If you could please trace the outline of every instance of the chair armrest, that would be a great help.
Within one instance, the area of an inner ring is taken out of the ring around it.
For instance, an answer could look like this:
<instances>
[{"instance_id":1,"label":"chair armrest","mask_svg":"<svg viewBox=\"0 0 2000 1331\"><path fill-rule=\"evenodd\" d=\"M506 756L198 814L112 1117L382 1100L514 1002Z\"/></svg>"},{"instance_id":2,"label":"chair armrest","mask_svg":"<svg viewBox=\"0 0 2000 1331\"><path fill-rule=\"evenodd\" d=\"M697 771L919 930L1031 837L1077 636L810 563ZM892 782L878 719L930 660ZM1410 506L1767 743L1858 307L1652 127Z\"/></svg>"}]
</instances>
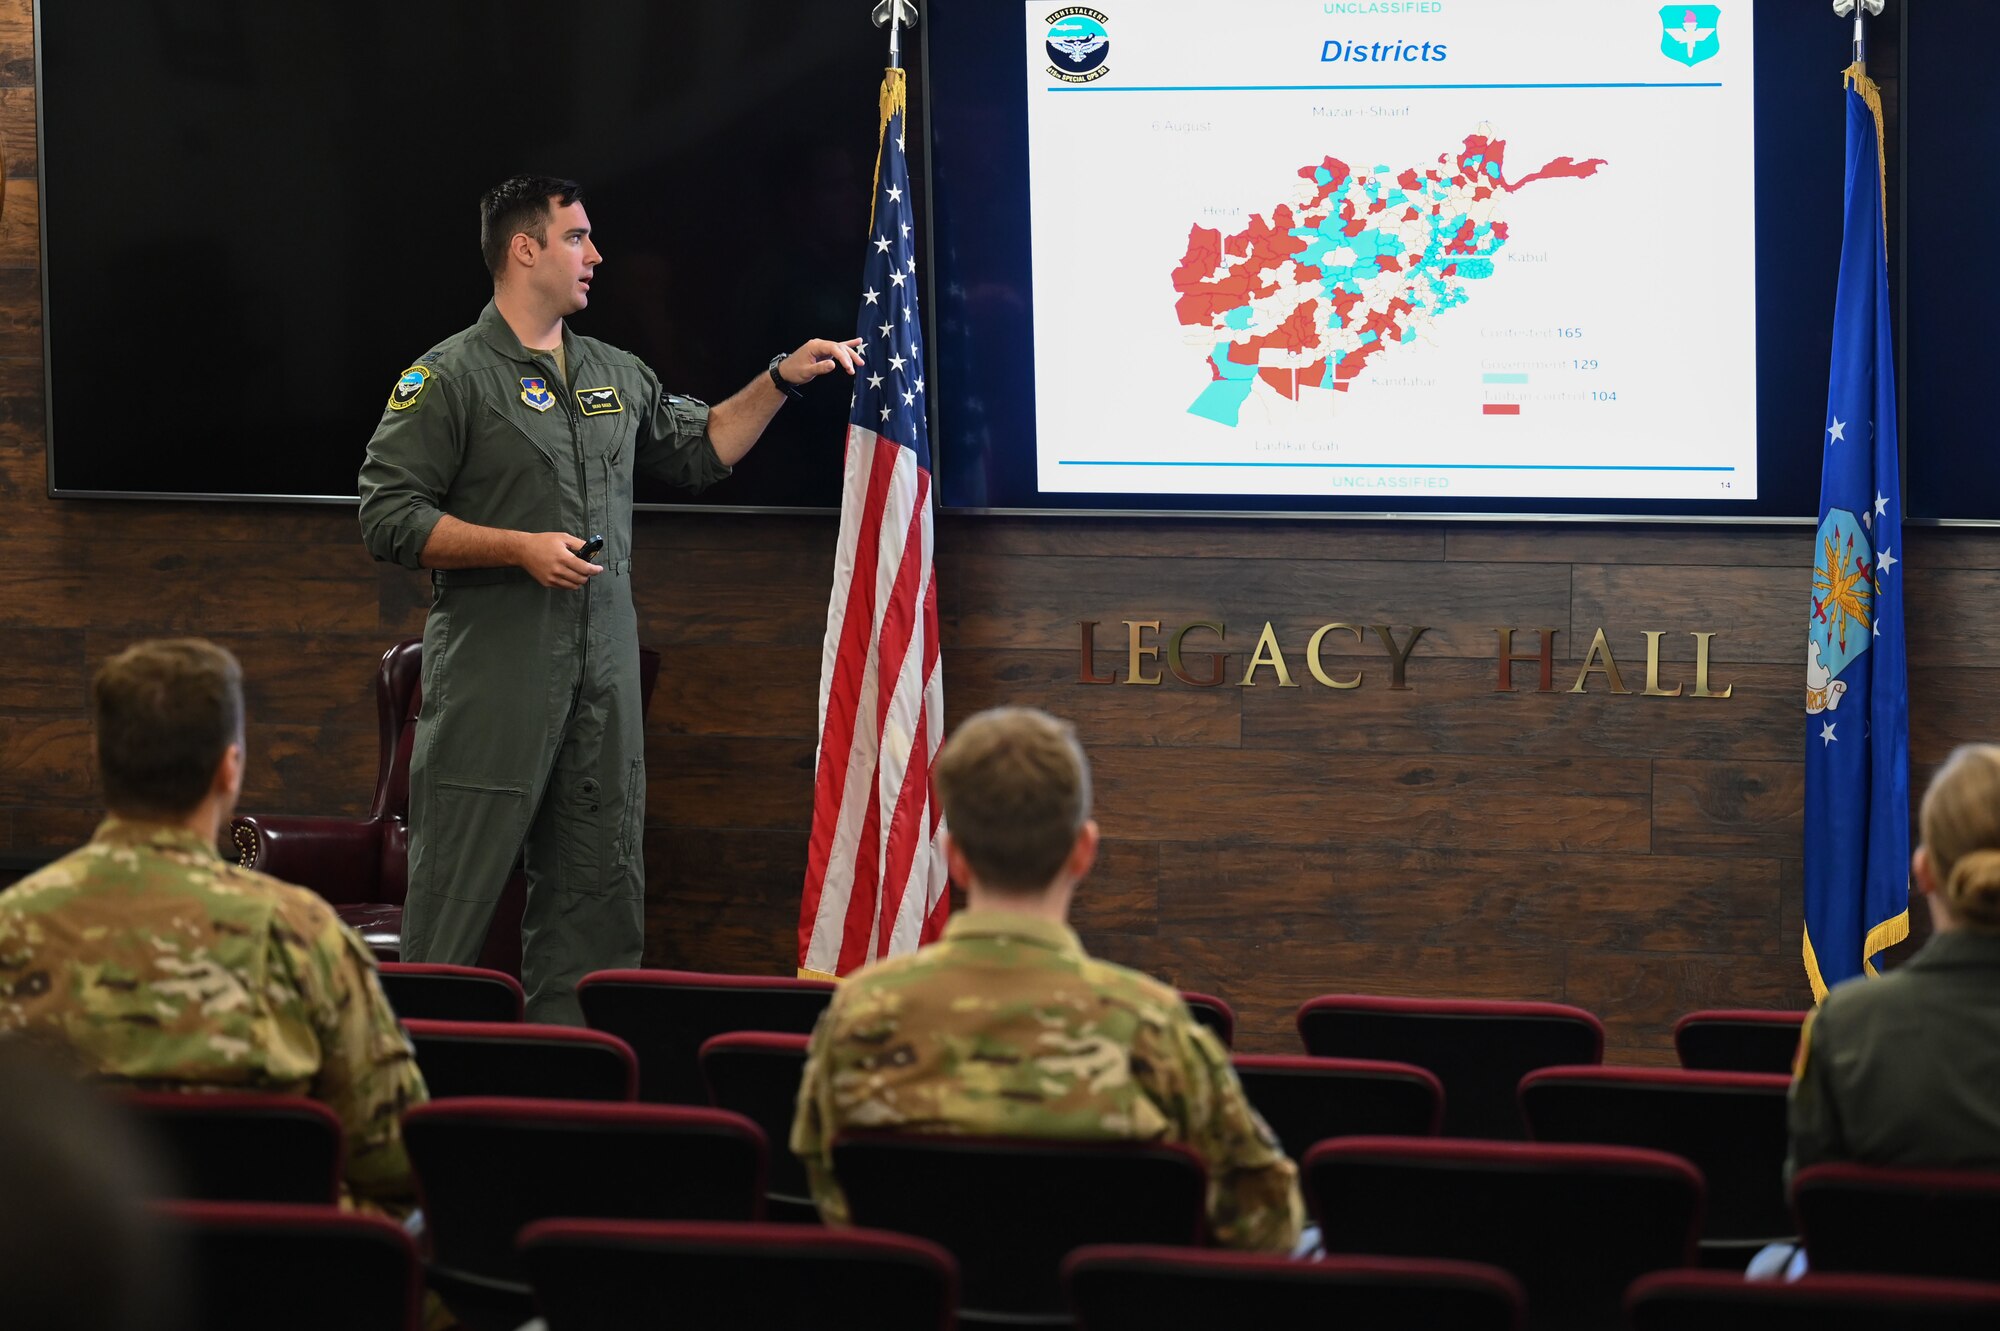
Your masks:
<instances>
[{"instance_id":1,"label":"chair armrest","mask_svg":"<svg viewBox=\"0 0 2000 1331\"><path fill-rule=\"evenodd\" d=\"M381 883L382 837L387 820L357 820L301 815L240 815L231 822L231 839L240 864L288 882L309 888L336 905L382 901Z\"/></svg>"}]
</instances>

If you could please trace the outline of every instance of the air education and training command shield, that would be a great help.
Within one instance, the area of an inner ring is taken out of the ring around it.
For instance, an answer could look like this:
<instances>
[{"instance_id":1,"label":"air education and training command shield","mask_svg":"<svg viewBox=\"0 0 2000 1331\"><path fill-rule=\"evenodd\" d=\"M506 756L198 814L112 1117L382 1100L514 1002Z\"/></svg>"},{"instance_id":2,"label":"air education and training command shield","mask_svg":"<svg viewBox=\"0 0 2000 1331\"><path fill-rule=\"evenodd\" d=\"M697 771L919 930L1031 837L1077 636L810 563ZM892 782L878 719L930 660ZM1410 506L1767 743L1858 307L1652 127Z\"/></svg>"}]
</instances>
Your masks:
<instances>
[{"instance_id":1,"label":"air education and training command shield","mask_svg":"<svg viewBox=\"0 0 2000 1331\"><path fill-rule=\"evenodd\" d=\"M1849 686L1839 677L1870 648L1874 635L1874 590L1875 562L1866 526L1851 511L1829 508L1816 536L1819 552L1813 575L1812 608L1808 642L1806 710L1809 715L1836 709Z\"/></svg>"},{"instance_id":2,"label":"air education and training command shield","mask_svg":"<svg viewBox=\"0 0 2000 1331\"><path fill-rule=\"evenodd\" d=\"M520 398L527 406L538 412L546 412L555 405L555 397L548 389L544 379L537 377L525 377L520 380L522 387Z\"/></svg>"},{"instance_id":3,"label":"air education and training command shield","mask_svg":"<svg viewBox=\"0 0 2000 1331\"><path fill-rule=\"evenodd\" d=\"M1717 34L1719 7L1715 5L1696 5L1674 4L1662 7L1659 11L1663 27L1660 51L1670 58L1691 68L1719 54L1719 38Z\"/></svg>"}]
</instances>

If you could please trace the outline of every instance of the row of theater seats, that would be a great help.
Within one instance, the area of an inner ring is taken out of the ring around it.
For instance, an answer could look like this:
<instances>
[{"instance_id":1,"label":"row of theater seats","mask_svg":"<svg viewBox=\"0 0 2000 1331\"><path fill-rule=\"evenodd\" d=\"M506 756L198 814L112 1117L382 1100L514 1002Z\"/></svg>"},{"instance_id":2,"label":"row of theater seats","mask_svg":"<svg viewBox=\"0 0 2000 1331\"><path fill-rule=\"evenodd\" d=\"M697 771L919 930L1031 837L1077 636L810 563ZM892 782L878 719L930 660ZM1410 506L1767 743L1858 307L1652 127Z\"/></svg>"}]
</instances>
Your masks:
<instances>
[{"instance_id":1,"label":"row of theater seats","mask_svg":"<svg viewBox=\"0 0 2000 1331\"><path fill-rule=\"evenodd\" d=\"M520 1262L549 1331L625 1331L648 1326L698 1331L809 1327L817 1331L946 1331L981 1319L960 1317L960 1268L949 1252L928 1240L876 1230L829 1231L809 1226L747 1222L629 1221L573 1218L541 1220L524 1228L518 1242ZM1335 1256L1316 1262L1151 1245L1091 1245L1071 1251L1059 1268L1065 1312L1082 1331L1216 1331L1221 1328L1397 1327L1441 1331L1522 1331L1530 1303L1520 1281L1494 1265L1441 1259ZM273 1309L300 1309L281 1323L294 1331L417 1331L421 1267L414 1242L396 1225L323 1207L182 1202L159 1208L190 1254L197 1282L227 1287L255 1316L213 1324L212 1331L270 1326ZM1964 1331L2000 1325L2000 1284L1880 1275L1813 1275L1793 1284L1749 1283L1726 1273L1677 1270L1641 1275L1623 1294L1623 1319L1593 1324L1654 1331Z\"/></svg>"},{"instance_id":2,"label":"row of theater seats","mask_svg":"<svg viewBox=\"0 0 2000 1331\"><path fill-rule=\"evenodd\" d=\"M774 1158L762 1131L742 1115L688 1106L468 1097L415 1107L405 1117L426 1218L427 1280L474 1331L510 1331L539 1308L556 1331L629 1326L939 1326L935 1313L894 1320L866 1299L874 1280L851 1289L815 1266L849 1250L816 1235L812 1225L762 1225L766 1160ZM1309 1265L1200 1254L1207 1180L1198 1156L1178 1145L856 1135L837 1140L835 1163L857 1225L926 1241L889 1241L846 1235L853 1248L942 1273L964 1324L1063 1324L1072 1307L1084 1326L1317 1326L1323 1319L1293 1320L1336 1296ZM1302 1160L1302 1185L1342 1281L1389 1291L1431 1286L1433 1311L1378 1324L1444 1328L1524 1325L1537 1331L1581 1331L1618 1325L1619 1307L1635 1279L1696 1265L1703 1179L1687 1160L1657 1150L1416 1137L1341 1137L1316 1144ZM203 1241L198 1266L240 1306L263 1296L256 1282L340 1273L329 1306L286 1319L289 1326L402 1327L416 1254L400 1228L331 1205L340 1138L323 1116L313 1175L319 1206L174 1205L169 1214ZM1930 1277L1991 1277L1991 1236L2000 1231L2000 1176L1824 1165L1800 1172L1792 1197L1816 1275L1877 1271ZM250 1096L135 1096L136 1105L171 1137L206 1121L211 1150L226 1148L259 1167L243 1169L220 1191L259 1195L302 1147L271 1124L313 1121L312 1106ZM1155 1285L1155 1269L1192 1287L1184 1294L1091 1296L1063 1264L1081 1247L1105 1243L1144 1245L1109 1287ZM1120 1318L1134 1301L1183 1311L1242 1303L1238 1318ZM1975 1306L1991 1317L2000 1285L1981 1291L1934 1289L1943 1310ZM1783 1309L1741 1310L1737 1325L1786 1326ZM633 1253L674 1250L691 1269L667 1279L672 1263L640 1261ZM1480 1263L1480 1271L1397 1266L1413 1258ZM373 1289L374 1318L361 1318L345 1305ZM1871 1323L1881 1326L1961 1325L1924 1316ZM1723 1296L1697 1282L1681 1294L1711 1302ZM1635 1316L1634 1326L1692 1325ZM338 1304L343 1320L312 1321ZM660 1231L653 1222L704 1221Z\"/></svg>"}]
</instances>

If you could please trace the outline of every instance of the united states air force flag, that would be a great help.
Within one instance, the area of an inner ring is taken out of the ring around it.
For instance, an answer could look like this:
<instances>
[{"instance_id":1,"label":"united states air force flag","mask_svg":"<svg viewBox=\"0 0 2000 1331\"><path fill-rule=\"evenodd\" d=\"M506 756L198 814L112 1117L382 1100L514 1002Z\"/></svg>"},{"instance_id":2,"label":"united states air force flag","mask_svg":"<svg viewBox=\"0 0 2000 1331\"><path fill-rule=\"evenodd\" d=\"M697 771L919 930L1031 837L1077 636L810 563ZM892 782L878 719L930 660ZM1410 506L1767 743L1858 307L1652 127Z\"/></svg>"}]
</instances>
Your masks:
<instances>
[{"instance_id":1,"label":"united states air force flag","mask_svg":"<svg viewBox=\"0 0 2000 1331\"><path fill-rule=\"evenodd\" d=\"M1837 292L1807 653L1804 963L1816 1002L1832 984L1874 969L1871 958L1908 934L1909 812L1906 673L1899 467L1885 237L1879 94L1858 65L1847 71L1844 231Z\"/></svg>"}]
</instances>

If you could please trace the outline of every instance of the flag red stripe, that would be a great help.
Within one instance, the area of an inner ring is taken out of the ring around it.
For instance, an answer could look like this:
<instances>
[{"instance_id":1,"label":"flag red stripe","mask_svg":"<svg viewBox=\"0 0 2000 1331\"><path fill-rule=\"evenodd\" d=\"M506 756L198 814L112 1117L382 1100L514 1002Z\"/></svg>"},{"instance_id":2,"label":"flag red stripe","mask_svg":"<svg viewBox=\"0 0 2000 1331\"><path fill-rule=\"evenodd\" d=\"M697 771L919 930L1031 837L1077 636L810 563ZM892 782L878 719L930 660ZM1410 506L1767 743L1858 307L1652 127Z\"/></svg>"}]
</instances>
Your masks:
<instances>
[{"instance_id":1,"label":"flag red stripe","mask_svg":"<svg viewBox=\"0 0 2000 1331\"><path fill-rule=\"evenodd\" d=\"M809 860L799 928L799 960L804 965L821 906L830 854L852 754L860 692L867 661L867 642L873 626L877 545L896 453L901 446L875 439L862 520L856 530L856 548L851 562L836 558L836 567L850 567L853 571L839 629L839 647L826 703L815 781L815 813L809 845ZM848 448L853 449L859 442L850 426Z\"/></svg>"},{"instance_id":2,"label":"flag red stripe","mask_svg":"<svg viewBox=\"0 0 2000 1331\"><path fill-rule=\"evenodd\" d=\"M876 957L886 955L921 839L923 805L929 790L928 718L925 697L928 675L925 671L914 680L916 720L909 753L889 830L883 888L886 894L877 931ZM884 647L884 670L887 675L892 652L897 690L902 689L901 670L915 622L920 620L919 588L934 584L926 583L924 528L929 520L928 502L929 476L920 469L917 473L916 496L904 538L904 554L893 595L892 618L900 621L901 645ZM926 645L926 661L933 654ZM886 719L886 701L881 710ZM886 639L891 625L885 624Z\"/></svg>"}]
</instances>

